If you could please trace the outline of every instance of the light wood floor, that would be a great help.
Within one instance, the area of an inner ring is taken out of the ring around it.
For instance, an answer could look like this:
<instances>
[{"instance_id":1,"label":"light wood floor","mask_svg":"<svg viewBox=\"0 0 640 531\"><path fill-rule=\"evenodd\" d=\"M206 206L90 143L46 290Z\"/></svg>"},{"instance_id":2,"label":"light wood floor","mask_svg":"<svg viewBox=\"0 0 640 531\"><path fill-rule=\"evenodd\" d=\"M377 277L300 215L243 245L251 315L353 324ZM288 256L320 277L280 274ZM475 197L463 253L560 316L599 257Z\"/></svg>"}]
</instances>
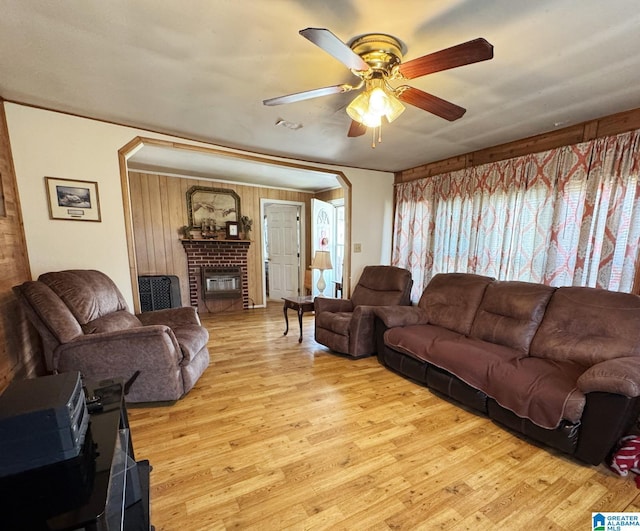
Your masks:
<instances>
[{"instance_id":1,"label":"light wood floor","mask_svg":"<svg viewBox=\"0 0 640 531\"><path fill-rule=\"evenodd\" d=\"M313 314L304 315L305 339L299 345L297 319L289 310L291 330L285 338L281 305L275 303L267 309L256 309L202 319L211 332L210 348L212 363L194 389L174 406L129 409L136 458L150 460L154 468L151 476L152 522L158 530L285 529L403 530L408 529L591 529L591 511L640 511L639 492L630 478L620 478L603 467L588 467L523 441L481 417L464 410L380 366L375 358L354 361L333 355L313 341Z\"/></svg>"}]
</instances>

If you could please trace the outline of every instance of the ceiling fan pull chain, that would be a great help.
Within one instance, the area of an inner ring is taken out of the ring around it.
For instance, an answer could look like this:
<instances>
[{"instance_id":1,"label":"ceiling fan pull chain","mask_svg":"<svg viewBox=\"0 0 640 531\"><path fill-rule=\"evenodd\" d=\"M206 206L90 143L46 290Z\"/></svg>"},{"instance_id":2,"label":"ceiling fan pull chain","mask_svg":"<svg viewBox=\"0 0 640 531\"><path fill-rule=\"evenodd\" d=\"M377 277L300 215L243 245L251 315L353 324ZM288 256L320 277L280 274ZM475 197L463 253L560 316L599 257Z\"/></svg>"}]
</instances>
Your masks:
<instances>
[{"instance_id":1,"label":"ceiling fan pull chain","mask_svg":"<svg viewBox=\"0 0 640 531\"><path fill-rule=\"evenodd\" d=\"M377 133L377 142L380 143L382 142L381 131L381 123L379 126L371 128L372 134L372 142L371 146L374 150L376 146L376 131Z\"/></svg>"}]
</instances>

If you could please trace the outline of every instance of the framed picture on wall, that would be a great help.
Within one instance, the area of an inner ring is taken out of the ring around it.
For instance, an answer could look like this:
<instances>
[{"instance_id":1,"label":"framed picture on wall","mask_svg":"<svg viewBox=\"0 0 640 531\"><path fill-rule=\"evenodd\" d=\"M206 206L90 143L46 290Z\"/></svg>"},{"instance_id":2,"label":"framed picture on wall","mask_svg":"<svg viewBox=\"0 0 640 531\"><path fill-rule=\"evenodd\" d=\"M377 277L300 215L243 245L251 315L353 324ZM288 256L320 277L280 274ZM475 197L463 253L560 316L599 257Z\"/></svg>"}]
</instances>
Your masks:
<instances>
[{"instance_id":1,"label":"framed picture on wall","mask_svg":"<svg viewBox=\"0 0 640 531\"><path fill-rule=\"evenodd\" d=\"M97 182L45 177L45 185L47 193L50 219L88 221L101 222L101 217Z\"/></svg>"},{"instance_id":2,"label":"framed picture on wall","mask_svg":"<svg viewBox=\"0 0 640 531\"><path fill-rule=\"evenodd\" d=\"M226 227L225 223L229 221L238 222L240 218L240 197L234 190L197 186L193 186L188 190L186 195L187 199L188 223L191 228L200 228L205 225L218 229L223 229Z\"/></svg>"},{"instance_id":3,"label":"framed picture on wall","mask_svg":"<svg viewBox=\"0 0 640 531\"><path fill-rule=\"evenodd\" d=\"M226 224L226 239L239 239L240 235L239 234L239 223L234 221L227 221Z\"/></svg>"}]
</instances>

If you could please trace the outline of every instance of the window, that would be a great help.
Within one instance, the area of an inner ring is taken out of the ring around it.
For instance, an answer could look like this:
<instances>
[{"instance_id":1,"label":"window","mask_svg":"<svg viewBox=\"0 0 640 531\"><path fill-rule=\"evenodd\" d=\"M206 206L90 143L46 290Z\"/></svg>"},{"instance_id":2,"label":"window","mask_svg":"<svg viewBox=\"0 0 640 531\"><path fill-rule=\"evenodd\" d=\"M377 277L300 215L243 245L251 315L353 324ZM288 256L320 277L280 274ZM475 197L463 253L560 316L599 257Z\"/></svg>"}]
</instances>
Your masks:
<instances>
[{"instance_id":1,"label":"window","mask_svg":"<svg viewBox=\"0 0 640 531\"><path fill-rule=\"evenodd\" d=\"M518 280L545 283L551 285L580 285L627 291L633 289L640 236L640 184L638 174L640 166L640 131L630 133L449 173L400 185L396 189L396 213L393 264L411 269L414 280L413 299L417 300L427 282L437 273L455 271L482 274L505 280Z\"/></svg>"}]
</instances>

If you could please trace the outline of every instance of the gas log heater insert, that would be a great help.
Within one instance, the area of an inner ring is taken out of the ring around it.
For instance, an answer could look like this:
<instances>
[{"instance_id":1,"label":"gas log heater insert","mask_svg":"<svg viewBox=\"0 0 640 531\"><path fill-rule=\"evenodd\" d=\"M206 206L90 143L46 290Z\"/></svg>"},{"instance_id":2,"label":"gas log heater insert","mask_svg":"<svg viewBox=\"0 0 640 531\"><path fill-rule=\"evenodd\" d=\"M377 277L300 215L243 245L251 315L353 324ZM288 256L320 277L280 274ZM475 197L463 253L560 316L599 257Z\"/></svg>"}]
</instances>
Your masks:
<instances>
[{"instance_id":1,"label":"gas log heater insert","mask_svg":"<svg viewBox=\"0 0 640 531\"><path fill-rule=\"evenodd\" d=\"M202 296L204 300L211 299L233 298L242 297L242 272L240 267L226 267L220 268L202 267Z\"/></svg>"}]
</instances>

